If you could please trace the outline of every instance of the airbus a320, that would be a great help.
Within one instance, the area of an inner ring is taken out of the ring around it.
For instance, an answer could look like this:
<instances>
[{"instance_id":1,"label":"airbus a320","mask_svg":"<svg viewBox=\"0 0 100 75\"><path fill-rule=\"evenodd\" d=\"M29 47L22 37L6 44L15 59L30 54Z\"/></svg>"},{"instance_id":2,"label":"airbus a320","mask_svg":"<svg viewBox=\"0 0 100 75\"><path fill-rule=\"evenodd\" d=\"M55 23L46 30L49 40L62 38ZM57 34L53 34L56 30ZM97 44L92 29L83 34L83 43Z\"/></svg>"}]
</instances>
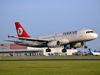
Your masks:
<instances>
[{"instance_id":1,"label":"airbus a320","mask_svg":"<svg viewBox=\"0 0 100 75\"><path fill-rule=\"evenodd\" d=\"M46 52L50 52L51 50L50 48L54 47L63 46L65 47L62 49L62 52L66 52L65 46L66 47L68 45L70 45L71 48L78 48L82 47L87 43L85 42L90 41L96 39L98 37L97 33L95 33L90 29L85 29L73 31L60 33L56 34L41 36L37 37L33 37L33 38L26 33L26 32L20 24L19 22L15 22L16 29L18 37L14 36L9 36L8 34L8 37L16 38L20 39L18 41L10 40L6 40L4 41L15 42L13 43L17 44L30 47L39 47L39 48L43 47L47 47Z\"/></svg>"}]
</instances>

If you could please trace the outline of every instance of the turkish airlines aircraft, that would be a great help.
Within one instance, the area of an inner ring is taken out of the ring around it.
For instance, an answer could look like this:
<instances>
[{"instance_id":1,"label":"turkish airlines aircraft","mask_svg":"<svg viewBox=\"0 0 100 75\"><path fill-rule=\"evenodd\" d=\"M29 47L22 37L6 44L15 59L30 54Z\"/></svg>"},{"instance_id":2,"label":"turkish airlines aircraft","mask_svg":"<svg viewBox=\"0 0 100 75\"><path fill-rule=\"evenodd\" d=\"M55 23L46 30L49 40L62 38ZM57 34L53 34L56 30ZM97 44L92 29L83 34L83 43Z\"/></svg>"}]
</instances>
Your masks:
<instances>
[{"instance_id":1,"label":"turkish airlines aircraft","mask_svg":"<svg viewBox=\"0 0 100 75\"><path fill-rule=\"evenodd\" d=\"M14 38L18 38L19 40L20 41L6 40L4 41L8 41L16 43L14 44L24 45L22 46L37 47L41 47L39 48L44 47L48 47L46 50L46 52L50 52L52 50L48 49L52 47L64 46L64 50L63 48L62 52L66 52L65 46L66 47L68 45L70 45L71 48L79 48L84 46L87 41L90 41L95 39L99 36L91 30L89 29L84 29L76 31L65 32L56 34L48 35L37 37L31 38L26 32L20 24L19 22L15 22L15 24L17 32L18 37L13 36L9 36L8 34L8 38L10 37Z\"/></svg>"}]
</instances>

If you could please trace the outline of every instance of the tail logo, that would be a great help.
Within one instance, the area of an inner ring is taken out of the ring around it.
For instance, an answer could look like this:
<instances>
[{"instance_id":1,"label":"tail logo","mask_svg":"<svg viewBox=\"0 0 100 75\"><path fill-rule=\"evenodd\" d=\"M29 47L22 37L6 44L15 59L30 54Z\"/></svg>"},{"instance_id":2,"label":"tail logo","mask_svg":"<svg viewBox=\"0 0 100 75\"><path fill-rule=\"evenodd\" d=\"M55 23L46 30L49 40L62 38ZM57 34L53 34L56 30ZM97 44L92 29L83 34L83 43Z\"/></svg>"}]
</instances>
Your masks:
<instances>
[{"instance_id":1,"label":"tail logo","mask_svg":"<svg viewBox=\"0 0 100 75\"><path fill-rule=\"evenodd\" d=\"M23 31L22 28L18 28L18 35L22 35Z\"/></svg>"}]
</instances>

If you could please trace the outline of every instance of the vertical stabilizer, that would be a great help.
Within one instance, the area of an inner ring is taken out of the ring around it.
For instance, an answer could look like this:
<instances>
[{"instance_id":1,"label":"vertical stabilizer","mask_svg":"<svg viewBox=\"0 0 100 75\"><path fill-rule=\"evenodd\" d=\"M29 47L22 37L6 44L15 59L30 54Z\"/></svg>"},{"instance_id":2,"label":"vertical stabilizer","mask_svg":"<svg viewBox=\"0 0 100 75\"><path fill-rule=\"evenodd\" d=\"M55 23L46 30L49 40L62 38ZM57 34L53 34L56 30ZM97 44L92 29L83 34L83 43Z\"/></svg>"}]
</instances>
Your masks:
<instances>
[{"instance_id":1,"label":"vertical stabilizer","mask_svg":"<svg viewBox=\"0 0 100 75\"><path fill-rule=\"evenodd\" d=\"M30 37L23 28L20 24L19 22L15 22L16 29L18 37Z\"/></svg>"},{"instance_id":2,"label":"vertical stabilizer","mask_svg":"<svg viewBox=\"0 0 100 75\"><path fill-rule=\"evenodd\" d=\"M90 47L89 49L88 49L90 53L91 51Z\"/></svg>"},{"instance_id":3,"label":"vertical stabilizer","mask_svg":"<svg viewBox=\"0 0 100 75\"><path fill-rule=\"evenodd\" d=\"M88 51L89 49L89 54L93 55L93 53L89 47Z\"/></svg>"}]
</instances>

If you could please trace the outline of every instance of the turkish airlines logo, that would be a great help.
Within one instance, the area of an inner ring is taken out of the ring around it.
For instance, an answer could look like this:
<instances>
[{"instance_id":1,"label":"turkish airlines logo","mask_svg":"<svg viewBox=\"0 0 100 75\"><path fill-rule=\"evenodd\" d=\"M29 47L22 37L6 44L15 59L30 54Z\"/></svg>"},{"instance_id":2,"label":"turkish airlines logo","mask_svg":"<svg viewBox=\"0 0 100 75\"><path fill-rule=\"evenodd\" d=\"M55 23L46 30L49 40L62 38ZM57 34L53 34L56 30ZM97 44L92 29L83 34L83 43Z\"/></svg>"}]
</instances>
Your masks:
<instances>
[{"instance_id":1,"label":"turkish airlines logo","mask_svg":"<svg viewBox=\"0 0 100 75\"><path fill-rule=\"evenodd\" d=\"M22 28L18 28L18 35L22 35L23 31Z\"/></svg>"}]
</instances>

